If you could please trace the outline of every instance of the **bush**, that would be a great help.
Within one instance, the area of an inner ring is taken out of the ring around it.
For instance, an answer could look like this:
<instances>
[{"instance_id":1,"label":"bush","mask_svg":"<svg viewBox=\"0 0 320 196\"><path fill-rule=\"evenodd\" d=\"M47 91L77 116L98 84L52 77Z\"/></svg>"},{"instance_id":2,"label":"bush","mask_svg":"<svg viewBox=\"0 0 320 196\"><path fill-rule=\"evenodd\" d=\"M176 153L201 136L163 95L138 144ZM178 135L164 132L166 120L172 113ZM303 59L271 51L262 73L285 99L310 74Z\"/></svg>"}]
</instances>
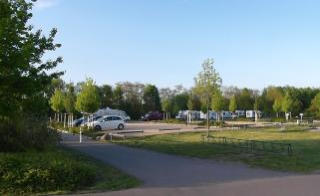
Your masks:
<instances>
[{"instance_id":1,"label":"bush","mask_svg":"<svg viewBox=\"0 0 320 196\"><path fill-rule=\"evenodd\" d=\"M50 150L43 152L4 153L0 153L0 193L5 194L17 194L54 191L59 190L74 190L80 187L86 187L95 182L96 176L96 168L90 165L88 162L77 160L67 153L61 150Z\"/></svg>"},{"instance_id":2,"label":"bush","mask_svg":"<svg viewBox=\"0 0 320 196\"><path fill-rule=\"evenodd\" d=\"M0 118L0 152L14 152L23 151L27 149L34 149L41 150L49 146L57 143L60 139L59 134L54 130L48 128L46 119L26 116L21 116L15 120L11 120Z\"/></svg>"}]
</instances>

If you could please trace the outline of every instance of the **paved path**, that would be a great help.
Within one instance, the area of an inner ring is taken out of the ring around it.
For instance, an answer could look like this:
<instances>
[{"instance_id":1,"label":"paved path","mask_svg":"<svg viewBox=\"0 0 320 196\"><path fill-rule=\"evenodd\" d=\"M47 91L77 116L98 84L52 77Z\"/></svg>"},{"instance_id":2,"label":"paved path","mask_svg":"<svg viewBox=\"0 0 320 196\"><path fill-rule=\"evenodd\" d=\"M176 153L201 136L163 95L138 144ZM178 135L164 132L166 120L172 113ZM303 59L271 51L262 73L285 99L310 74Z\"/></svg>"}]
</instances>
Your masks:
<instances>
[{"instance_id":1,"label":"paved path","mask_svg":"<svg viewBox=\"0 0 320 196\"><path fill-rule=\"evenodd\" d=\"M64 134L64 145L80 151L114 166L119 169L138 178L144 182L144 185L140 188L122 191L102 193L97 195L196 195L225 195L242 195L246 196L253 195L287 195L286 191L292 191L290 196L300 193L297 189L301 187L301 181L308 177L308 183L302 183L304 185L317 187L320 183L320 176L296 176L292 174L272 171L256 168L252 168L240 163L220 162L212 160L208 160L176 156L159 153L146 150L130 148L122 146L106 143L100 143L85 139L83 143L79 144L77 136L68 135ZM315 189L306 189L306 191L311 191ZM261 194L264 192L269 194ZM320 195L320 192L315 195Z\"/></svg>"}]
</instances>

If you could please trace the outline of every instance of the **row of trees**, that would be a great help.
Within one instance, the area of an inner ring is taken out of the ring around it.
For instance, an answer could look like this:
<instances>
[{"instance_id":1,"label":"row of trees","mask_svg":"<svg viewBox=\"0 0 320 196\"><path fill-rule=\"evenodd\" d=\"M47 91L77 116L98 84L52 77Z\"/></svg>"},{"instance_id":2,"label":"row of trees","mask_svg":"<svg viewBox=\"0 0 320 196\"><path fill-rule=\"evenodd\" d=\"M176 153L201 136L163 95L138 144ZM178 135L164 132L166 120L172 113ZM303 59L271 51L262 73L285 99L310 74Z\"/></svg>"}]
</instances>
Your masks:
<instances>
[{"instance_id":1,"label":"row of trees","mask_svg":"<svg viewBox=\"0 0 320 196\"><path fill-rule=\"evenodd\" d=\"M96 111L100 108L104 108L109 107L126 111L131 118L135 119L139 119L141 115L149 111L161 111L161 104L158 89L153 85L146 85L139 83L129 83L131 82L118 83L114 89L108 85L97 86L93 80L89 78L85 82L81 82L75 85L72 83L65 84L62 80L53 80L52 85L54 90L50 100L51 109L56 113L55 118L58 120L62 120L61 113L66 113L72 116L74 114L86 113L90 114Z\"/></svg>"},{"instance_id":2,"label":"row of trees","mask_svg":"<svg viewBox=\"0 0 320 196\"><path fill-rule=\"evenodd\" d=\"M53 80L52 84L53 94L50 101L52 109L60 114L62 112L71 114L80 112L91 113L98 109L107 107L124 110L133 119L138 119L144 114L150 111L163 111L169 117L173 117L181 110L200 110L207 113L209 110L222 111L249 110L259 110L263 112L265 116L284 117L285 112L295 116L302 112L309 116L320 117L320 89L314 88L297 88L288 86L284 87L269 86L261 91L246 88L240 89L236 87L222 87L222 80L219 75L213 67L214 63L213 59L206 59L202 65L202 70L195 79L195 83L194 87L187 89L180 85L170 88L164 88L158 89L155 85L126 82L119 83L114 87L107 85L97 86L92 79L88 79L75 85L72 83L66 84L61 80Z\"/></svg>"}]
</instances>

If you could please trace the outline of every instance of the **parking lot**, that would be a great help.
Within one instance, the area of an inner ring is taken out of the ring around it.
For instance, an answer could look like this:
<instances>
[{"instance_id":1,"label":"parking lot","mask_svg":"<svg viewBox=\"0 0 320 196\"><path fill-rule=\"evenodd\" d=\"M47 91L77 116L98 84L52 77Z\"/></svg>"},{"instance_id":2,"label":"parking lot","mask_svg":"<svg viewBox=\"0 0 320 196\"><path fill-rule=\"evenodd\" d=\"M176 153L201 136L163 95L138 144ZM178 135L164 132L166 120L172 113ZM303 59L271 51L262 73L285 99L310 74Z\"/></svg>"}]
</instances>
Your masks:
<instances>
[{"instance_id":1,"label":"parking lot","mask_svg":"<svg viewBox=\"0 0 320 196\"><path fill-rule=\"evenodd\" d=\"M158 122L133 121L132 121L126 123L124 130L109 130L103 131L101 132L108 133L119 134L127 136L125 137L138 136L142 136L153 135L169 133L185 132L192 131L202 131L207 129L203 126L192 125L180 124L162 123Z\"/></svg>"}]
</instances>

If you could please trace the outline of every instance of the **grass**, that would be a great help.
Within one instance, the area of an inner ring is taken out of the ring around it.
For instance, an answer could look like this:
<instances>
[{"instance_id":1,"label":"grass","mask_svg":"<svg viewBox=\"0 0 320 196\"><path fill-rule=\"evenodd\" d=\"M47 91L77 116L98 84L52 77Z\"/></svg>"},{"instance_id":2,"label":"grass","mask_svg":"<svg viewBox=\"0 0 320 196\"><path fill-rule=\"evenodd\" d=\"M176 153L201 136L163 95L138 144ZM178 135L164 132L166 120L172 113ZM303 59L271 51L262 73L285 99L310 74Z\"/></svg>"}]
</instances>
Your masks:
<instances>
[{"instance_id":1,"label":"grass","mask_svg":"<svg viewBox=\"0 0 320 196\"><path fill-rule=\"evenodd\" d=\"M82 134L89 137L90 137L94 139L98 136L101 136L105 134L106 133L100 132L102 131L97 131L91 128L89 128L86 126L82 127L81 126ZM51 123L51 126L56 129L68 131L68 132L73 133L79 134L80 132L80 127L64 127L64 124L62 123L58 123L54 122L56 123Z\"/></svg>"},{"instance_id":2,"label":"grass","mask_svg":"<svg viewBox=\"0 0 320 196\"><path fill-rule=\"evenodd\" d=\"M0 153L0 195L25 195L48 194L58 194L104 191L125 189L138 186L141 183L136 179L127 175L116 169L99 161L90 158L82 154L60 147L58 148L51 148L44 151L32 151L16 153Z\"/></svg>"},{"instance_id":3,"label":"grass","mask_svg":"<svg viewBox=\"0 0 320 196\"><path fill-rule=\"evenodd\" d=\"M267 129L260 129L234 130L210 132L211 135L222 137L226 137L242 139L291 143L294 148L294 152L292 156L284 155L280 155L267 153L263 154L252 154L238 148L232 146L210 143L203 143L201 136L203 133L198 132L174 134L167 134L144 137L145 138L133 138L122 141L114 141L116 143L139 148L143 148L166 153L193 157L232 161L240 161L248 164L251 166L255 166L278 170L301 172L311 172L320 169L320 133L316 132L311 132L302 127L293 127L282 130L273 128Z\"/></svg>"}]
</instances>

